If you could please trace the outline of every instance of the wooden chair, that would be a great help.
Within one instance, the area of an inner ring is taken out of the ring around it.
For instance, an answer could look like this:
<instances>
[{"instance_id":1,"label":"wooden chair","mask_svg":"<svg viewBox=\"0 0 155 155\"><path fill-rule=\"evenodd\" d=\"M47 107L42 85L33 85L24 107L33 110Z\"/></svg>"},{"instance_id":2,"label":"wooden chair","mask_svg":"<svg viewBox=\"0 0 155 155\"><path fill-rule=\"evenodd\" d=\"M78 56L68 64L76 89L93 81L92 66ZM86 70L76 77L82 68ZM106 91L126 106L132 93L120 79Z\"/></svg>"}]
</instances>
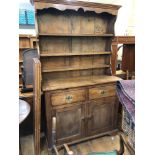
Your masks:
<instances>
[{"instance_id":1,"label":"wooden chair","mask_svg":"<svg viewBox=\"0 0 155 155\"><path fill-rule=\"evenodd\" d=\"M33 58L39 58L38 52L37 49L28 49L24 51L23 52L23 65L21 69L22 69L22 78L23 86L21 91L24 92L33 91L33 66L32 68L33 64Z\"/></svg>"}]
</instances>

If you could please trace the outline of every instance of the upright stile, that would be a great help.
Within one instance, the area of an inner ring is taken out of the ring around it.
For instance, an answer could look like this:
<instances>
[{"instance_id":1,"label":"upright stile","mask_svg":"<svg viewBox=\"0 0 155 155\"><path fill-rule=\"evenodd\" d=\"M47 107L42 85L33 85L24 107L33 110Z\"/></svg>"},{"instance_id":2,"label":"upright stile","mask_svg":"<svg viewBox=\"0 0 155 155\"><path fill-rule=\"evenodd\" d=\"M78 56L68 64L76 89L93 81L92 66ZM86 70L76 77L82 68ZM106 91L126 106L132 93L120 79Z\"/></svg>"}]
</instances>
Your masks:
<instances>
[{"instance_id":1,"label":"upright stile","mask_svg":"<svg viewBox=\"0 0 155 155\"><path fill-rule=\"evenodd\" d=\"M33 108L34 112L33 110L34 124L34 149L35 155L40 155L40 135L41 129L40 131L41 117L41 66L40 62L38 58L33 58L33 68L34 76L33 85L34 99L33 104L34 104Z\"/></svg>"}]
</instances>

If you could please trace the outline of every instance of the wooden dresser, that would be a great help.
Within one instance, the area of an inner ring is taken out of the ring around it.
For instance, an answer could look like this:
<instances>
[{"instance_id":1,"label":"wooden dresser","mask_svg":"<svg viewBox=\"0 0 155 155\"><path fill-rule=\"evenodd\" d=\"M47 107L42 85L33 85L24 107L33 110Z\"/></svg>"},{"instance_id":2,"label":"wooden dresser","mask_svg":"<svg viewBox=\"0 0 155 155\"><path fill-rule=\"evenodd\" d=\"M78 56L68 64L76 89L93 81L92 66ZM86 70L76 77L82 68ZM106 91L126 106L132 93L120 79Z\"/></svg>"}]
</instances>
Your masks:
<instances>
[{"instance_id":1,"label":"wooden dresser","mask_svg":"<svg viewBox=\"0 0 155 155\"><path fill-rule=\"evenodd\" d=\"M24 34L20 34L19 37L19 97L20 97L24 100L30 104L31 109L30 113L28 117L20 126L20 130L21 134L32 134L33 132L33 109L32 111L33 107L33 92L29 92L21 93L22 87L23 87L22 74L21 66L23 66L23 51L24 51L31 48L36 48L36 43L37 41L36 36L28 35Z\"/></svg>"},{"instance_id":2,"label":"wooden dresser","mask_svg":"<svg viewBox=\"0 0 155 155\"><path fill-rule=\"evenodd\" d=\"M116 82L120 78L113 76L112 77L110 60L111 56L111 45L114 34L114 26L116 19L118 10L121 6L75 1L67 1L61 0L57 1L53 0L34 0L36 15L36 20L37 26L36 26L39 42L38 51L39 49L40 54L42 77L42 89L45 95L46 116L47 124L47 130L48 148L51 149L52 131L52 117L56 116L56 132L57 130L56 139L57 145L89 137L107 132L111 132L116 129L117 119L118 104L116 96Z\"/></svg>"}]
</instances>

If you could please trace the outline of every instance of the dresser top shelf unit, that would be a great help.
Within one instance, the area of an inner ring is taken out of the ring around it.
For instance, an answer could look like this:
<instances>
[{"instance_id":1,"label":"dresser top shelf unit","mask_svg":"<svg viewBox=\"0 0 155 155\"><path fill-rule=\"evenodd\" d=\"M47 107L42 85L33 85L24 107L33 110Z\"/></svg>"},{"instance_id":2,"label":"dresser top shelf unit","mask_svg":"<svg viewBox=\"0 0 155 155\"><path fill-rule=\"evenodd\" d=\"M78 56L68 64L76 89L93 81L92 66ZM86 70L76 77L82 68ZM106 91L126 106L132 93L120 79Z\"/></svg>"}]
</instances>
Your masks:
<instances>
[{"instance_id":1,"label":"dresser top shelf unit","mask_svg":"<svg viewBox=\"0 0 155 155\"><path fill-rule=\"evenodd\" d=\"M43 82L43 91L55 90L62 89L74 88L76 87L89 86L99 84L116 82L117 81L121 79L115 76L108 76L104 75L106 76L90 76L80 77L76 77L60 79L50 79L49 81Z\"/></svg>"},{"instance_id":2,"label":"dresser top shelf unit","mask_svg":"<svg viewBox=\"0 0 155 155\"><path fill-rule=\"evenodd\" d=\"M120 78L113 77L111 74L111 65L110 61L111 53L111 45L113 37L115 36L114 31L114 25L116 20L118 9L121 7L117 5L111 5L78 1L52 0L34 0L35 10L36 10L37 32L40 57L41 62L42 78L42 87L43 91L48 91L53 90L64 89L72 87L76 87L92 85L111 82L115 82Z\"/></svg>"}]
</instances>

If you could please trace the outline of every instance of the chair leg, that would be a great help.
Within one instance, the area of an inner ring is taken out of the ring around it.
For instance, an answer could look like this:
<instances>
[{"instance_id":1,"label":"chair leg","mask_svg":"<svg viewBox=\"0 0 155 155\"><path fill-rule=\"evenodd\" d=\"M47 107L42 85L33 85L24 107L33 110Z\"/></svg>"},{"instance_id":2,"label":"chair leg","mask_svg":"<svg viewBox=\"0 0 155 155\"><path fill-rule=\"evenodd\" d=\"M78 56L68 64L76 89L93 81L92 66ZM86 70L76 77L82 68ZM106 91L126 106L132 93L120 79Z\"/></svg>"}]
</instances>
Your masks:
<instances>
[{"instance_id":1,"label":"chair leg","mask_svg":"<svg viewBox=\"0 0 155 155\"><path fill-rule=\"evenodd\" d=\"M70 150L67 144L64 144L64 155L73 155L73 151Z\"/></svg>"},{"instance_id":2,"label":"chair leg","mask_svg":"<svg viewBox=\"0 0 155 155\"><path fill-rule=\"evenodd\" d=\"M124 143L123 139L121 135L119 135L120 139L120 150L118 152L119 155L123 155L124 153Z\"/></svg>"}]
</instances>

